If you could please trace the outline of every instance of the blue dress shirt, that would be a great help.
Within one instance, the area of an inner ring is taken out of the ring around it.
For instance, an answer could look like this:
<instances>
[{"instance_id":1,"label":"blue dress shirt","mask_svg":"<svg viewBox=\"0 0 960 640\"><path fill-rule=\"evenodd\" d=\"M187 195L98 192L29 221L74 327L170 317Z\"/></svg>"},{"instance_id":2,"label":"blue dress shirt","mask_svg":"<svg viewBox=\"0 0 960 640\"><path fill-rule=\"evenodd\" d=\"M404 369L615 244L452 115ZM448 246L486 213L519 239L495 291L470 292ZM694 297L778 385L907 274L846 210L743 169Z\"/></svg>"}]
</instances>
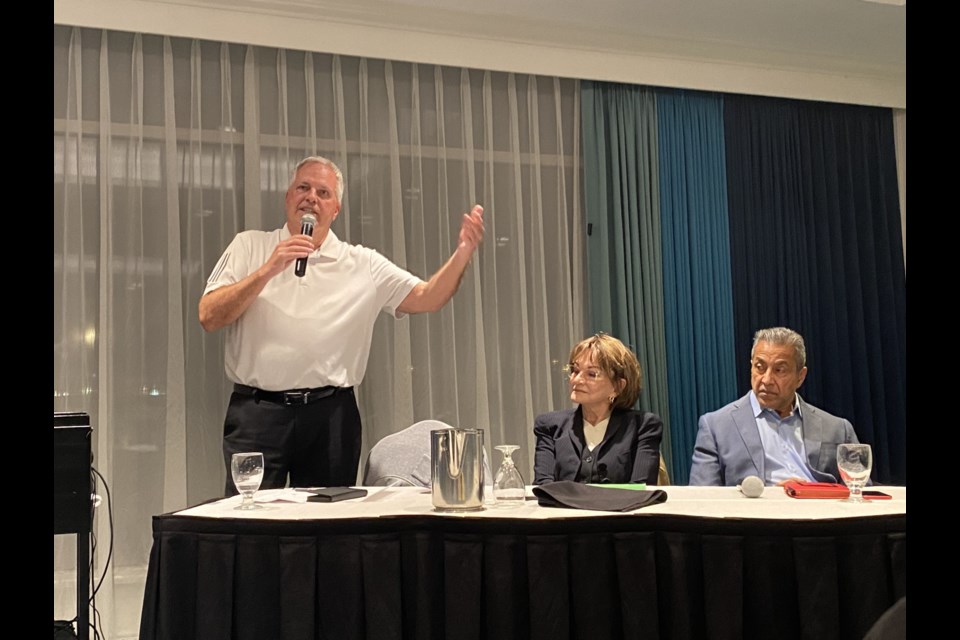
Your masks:
<instances>
[{"instance_id":1,"label":"blue dress shirt","mask_svg":"<svg viewBox=\"0 0 960 640\"><path fill-rule=\"evenodd\" d=\"M749 397L764 450L765 460L764 468L765 474L764 481L765 485L774 485L782 481L794 478L810 481L815 480L806 463L806 456L803 442L802 417L799 407L799 403L795 398L793 411L785 418L781 418L776 411L761 407L754 392L750 391Z\"/></svg>"}]
</instances>

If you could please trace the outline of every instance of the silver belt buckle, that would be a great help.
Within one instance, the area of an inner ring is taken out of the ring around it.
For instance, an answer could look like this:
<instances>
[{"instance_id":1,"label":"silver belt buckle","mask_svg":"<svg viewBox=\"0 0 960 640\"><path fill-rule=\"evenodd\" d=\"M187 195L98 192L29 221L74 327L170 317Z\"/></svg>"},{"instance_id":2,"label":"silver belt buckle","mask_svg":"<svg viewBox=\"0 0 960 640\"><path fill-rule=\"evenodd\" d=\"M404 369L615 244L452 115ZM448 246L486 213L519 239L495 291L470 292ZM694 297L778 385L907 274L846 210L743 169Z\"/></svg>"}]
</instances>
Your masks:
<instances>
[{"instance_id":1,"label":"silver belt buckle","mask_svg":"<svg viewBox=\"0 0 960 640\"><path fill-rule=\"evenodd\" d=\"M289 406L308 403L309 392L284 392L284 405Z\"/></svg>"}]
</instances>

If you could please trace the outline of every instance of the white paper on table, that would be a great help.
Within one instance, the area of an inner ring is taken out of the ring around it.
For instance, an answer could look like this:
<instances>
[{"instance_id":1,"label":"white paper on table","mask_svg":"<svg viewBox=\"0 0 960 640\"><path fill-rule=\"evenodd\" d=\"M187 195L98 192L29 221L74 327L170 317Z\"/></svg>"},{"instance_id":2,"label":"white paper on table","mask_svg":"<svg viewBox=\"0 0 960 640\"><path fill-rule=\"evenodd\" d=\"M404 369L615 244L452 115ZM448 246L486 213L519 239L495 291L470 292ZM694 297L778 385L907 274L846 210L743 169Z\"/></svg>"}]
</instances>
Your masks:
<instances>
[{"instance_id":1,"label":"white paper on table","mask_svg":"<svg viewBox=\"0 0 960 640\"><path fill-rule=\"evenodd\" d=\"M255 495L254 502L259 503L283 502L300 503L307 503L309 496L315 495L303 488L298 489L290 487L280 489L271 489L258 491ZM411 488L405 487L400 488L380 487L367 487L368 496L359 501L391 499L395 493L389 489L401 489L399 495L408 495ZM417 488L416 491L429 493L429 489L421 489Z\"/></svg>"},{"instance_id":2,"label":"white paper on table","mask_svg":"<svg viewBox=\"0 0 960 640\"><path fill-rule=\"evenodd\" d=\"M259 491L255 494L254 501L258 503L283 502L306 503L311 494L307 492L289 488L279 489L271 489Z\"/></svg>"},{"instance_id":3,"label":"white paper on table","mask_svg":"<svg viewBox=\"0 0 960 640\"><path fill-rule=\"evenodd\" d=\"M402 486L386 486L384 487L366 487L368 491L368 496L362 499L363 502L374 502L389 501L401 499L411 495L420 494L428 494L431 492L429 488Z\"/></svg>"}]
</instances>

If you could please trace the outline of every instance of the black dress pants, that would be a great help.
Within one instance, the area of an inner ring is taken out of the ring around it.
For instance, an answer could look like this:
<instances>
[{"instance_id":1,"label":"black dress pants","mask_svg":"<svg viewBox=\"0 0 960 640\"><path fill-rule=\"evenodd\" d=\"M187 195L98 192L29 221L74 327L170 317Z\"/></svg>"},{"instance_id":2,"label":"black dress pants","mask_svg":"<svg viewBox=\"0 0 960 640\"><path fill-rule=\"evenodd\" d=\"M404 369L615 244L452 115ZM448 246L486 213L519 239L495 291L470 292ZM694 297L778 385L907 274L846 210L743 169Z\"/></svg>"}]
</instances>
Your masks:
<instances>
[{"instance_id":1,"label":"black dress pants","mask_svg":"<svg viewBox=\"0 0 960 640\"><path fill-rule=\"evenodd\" d=\"M331 395L309 403L289 406L233 391L231 396L224 424L223 453L226 471L225 496L238 494L232 480L230 465L233 453L261 451L264 456L264 476L261 489L284 488L289 473L291 487L348 486L356 484L361 446L361 419L352 388L342 388Z\"/></svg>"}]
</instances>

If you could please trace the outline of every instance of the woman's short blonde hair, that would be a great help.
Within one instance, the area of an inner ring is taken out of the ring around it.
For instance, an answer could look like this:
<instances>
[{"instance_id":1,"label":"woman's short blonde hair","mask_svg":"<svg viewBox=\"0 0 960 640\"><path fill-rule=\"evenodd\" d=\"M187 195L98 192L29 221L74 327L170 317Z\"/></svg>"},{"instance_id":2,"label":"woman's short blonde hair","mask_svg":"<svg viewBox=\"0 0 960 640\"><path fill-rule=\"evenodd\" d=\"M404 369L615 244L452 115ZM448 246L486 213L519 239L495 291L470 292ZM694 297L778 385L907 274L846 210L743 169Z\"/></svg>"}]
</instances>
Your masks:
<instances>
[{"instance_id":1,"label":"woman's short blonde hair","mask_svg":"<svg viewBox=\"0 0 960 640\"><path fill-rule=\"evenodd\" d=\"M603 333L599 333L579 342L571 351L568 367L577 362L585 353L589 352L595 365L609 376L613 382L615 389L619 387L619 380L624 379L626 383L613 402L613 408L627 409L633 407L639 397L642 387L642 374L640 365L633 351L615 337Z\"/></svg>"}]
</instances>

